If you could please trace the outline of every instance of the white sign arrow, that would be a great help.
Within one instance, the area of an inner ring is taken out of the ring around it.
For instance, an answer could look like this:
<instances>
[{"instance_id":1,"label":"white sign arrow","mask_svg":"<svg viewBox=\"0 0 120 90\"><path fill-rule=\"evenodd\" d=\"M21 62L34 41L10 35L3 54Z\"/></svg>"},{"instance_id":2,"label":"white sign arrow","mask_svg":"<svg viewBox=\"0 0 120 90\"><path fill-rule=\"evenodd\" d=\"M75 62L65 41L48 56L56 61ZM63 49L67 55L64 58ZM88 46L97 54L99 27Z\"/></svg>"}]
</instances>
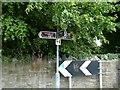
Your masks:
<instances>
[{"instance_id":1,"label":"white sign arrow","mask_svg":"<svg viewBox=\"0 0 120 90\"><path fill-rule=\"evenodd\" d=\"M92 61L85 61L80 68L80 69L86 76L91 75L92 75L87 69L87 68L91 62Z\"/></svg>"},{"instance_id":2,"label":"white sign arrow","mask_svg":"<svg viewBox=\"0 0 120 90\"><path fill-rule=\"evenodd\" d=\"M66 67L73 61L64 61L58 68L58 69L62 74L65 78L66 77L72 76L66 69Z\"/></svg>"}]
</instances>

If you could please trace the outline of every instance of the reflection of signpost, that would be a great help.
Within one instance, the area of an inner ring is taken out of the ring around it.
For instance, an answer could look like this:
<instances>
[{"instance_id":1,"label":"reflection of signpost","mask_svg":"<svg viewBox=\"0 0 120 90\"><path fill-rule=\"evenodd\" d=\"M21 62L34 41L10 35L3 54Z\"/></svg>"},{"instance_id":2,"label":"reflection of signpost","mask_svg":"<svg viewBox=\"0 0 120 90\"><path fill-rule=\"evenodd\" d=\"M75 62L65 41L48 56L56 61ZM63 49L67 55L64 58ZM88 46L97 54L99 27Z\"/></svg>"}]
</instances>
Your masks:
<instances>
[{"instance_id":1,"label":"reflection of signpost","mask_svg":"<svg viewBox=\"0 0 120 90\"><path fill-rule=\"evenodd\" d=\"M83 75L87 76L95 74L98 74L98 70L99 72L98 68L99 66L98 65L98 61L83 61L77 60L79 61L65 61L59 66L59 70L62 74L64 77L74 76ZM66 72L69 74L64 73Z\"/></svg>"}]
</instances>

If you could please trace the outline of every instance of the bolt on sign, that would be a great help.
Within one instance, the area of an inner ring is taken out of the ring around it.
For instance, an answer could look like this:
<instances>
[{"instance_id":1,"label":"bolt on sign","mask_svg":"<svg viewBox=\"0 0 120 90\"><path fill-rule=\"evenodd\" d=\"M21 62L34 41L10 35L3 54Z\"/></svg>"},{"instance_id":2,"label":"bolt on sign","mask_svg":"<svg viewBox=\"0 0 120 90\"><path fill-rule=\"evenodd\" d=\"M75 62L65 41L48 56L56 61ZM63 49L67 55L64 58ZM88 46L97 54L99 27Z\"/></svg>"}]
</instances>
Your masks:
<instances>
[{"instance_id":1,"label":"bolt on sign","mask_svg":"<svg viewBox=\"0 0 120 90\"><path fill-rule=\"evenodd\" d=\"M56 39L56 45L61 45L61 39Z\"/></svg>"}]
</instances>

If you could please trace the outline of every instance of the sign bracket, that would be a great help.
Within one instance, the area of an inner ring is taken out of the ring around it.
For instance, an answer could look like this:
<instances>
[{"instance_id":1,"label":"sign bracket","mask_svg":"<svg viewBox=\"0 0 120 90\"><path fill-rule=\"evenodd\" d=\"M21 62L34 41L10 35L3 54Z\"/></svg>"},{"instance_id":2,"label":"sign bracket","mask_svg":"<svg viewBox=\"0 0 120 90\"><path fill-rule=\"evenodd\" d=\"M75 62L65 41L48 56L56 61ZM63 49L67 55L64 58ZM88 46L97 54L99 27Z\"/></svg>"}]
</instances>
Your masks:
<instances>
[{"instance_id":1,"label":"sign bracket","mask_svg":"<svg viewBox=\"0 0 120 90\"><path fill-rule=\"evenodd\" d=\"M102 90L102 61L100 59L99 64L99 82L100 90Z\"/></svg>"},{"instance_id":2,"label":"sign bracket","mask_svg":"<svg viewBox=\"0 0 120 90\"><path fill-rule=\"evenodd\" d=\"M72 76L69 76L69 90L71 90L72 86Z\"/></svg>"}]
</instances>

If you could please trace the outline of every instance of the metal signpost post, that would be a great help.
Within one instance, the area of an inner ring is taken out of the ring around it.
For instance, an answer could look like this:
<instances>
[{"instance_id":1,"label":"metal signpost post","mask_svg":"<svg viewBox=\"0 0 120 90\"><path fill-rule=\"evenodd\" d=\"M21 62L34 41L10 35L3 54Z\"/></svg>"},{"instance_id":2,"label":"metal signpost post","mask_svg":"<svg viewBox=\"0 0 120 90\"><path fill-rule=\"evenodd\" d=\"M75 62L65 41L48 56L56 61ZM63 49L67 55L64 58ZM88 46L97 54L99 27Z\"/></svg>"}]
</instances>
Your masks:
<instances>
[{"instance_id":1,"label":"metal signpost post","mask_svg":"<svg viewBox=\"0 0 120 90\"><path fill-rule=\"evenodd\" d=\"M56 64L56 88L59 89L60 87L60 74L58 70L59 64L59 45L61 45L61 40L60 39L56 39L57 50L56 53L57 51L56 55L57 53Z\"/></svg>"},{"instance_id":2,"label":"metal signpost post","mask_svg":"<svg viewBox=\"0 0 120 90\"><path fill-rule=\"evenodd\" d=\"M68 36L69 32L67 35L67 31L65 34L63 31L58 31L57 29L57 32L47 31L40 31L38 34L39 38L48 39L56 39L56 45L57 49L56 54L57 54L56 61L56 77L55 75L56 79L56 88L59 89L60 87L60 79L59 66L59 45L61 45L61 39L64 40L71 40L72 37L69 35ZM70 85L69 85L71 88L71 76L70 79Z\"/></svg>"},{"instance_id":3,"label":"metal signpost post","mask_svg":"<svg viewBox=\"0 0 120 90\"><path fill-rule=\"evenodd\" d=\"M60 73L59 73L59 45L61 45L61 39L63 39L63 40L70 40L72 38L69 35L66 35L64 33L63 31L59 31L57 30L56 36L57 38L56 38L57 51L56 51L57 53L56 54L57 54L57 58L56 58L56 87L58 89L60 88ZM64 36L65 35L65 36Z\"/></svg>"}]
</instances>

